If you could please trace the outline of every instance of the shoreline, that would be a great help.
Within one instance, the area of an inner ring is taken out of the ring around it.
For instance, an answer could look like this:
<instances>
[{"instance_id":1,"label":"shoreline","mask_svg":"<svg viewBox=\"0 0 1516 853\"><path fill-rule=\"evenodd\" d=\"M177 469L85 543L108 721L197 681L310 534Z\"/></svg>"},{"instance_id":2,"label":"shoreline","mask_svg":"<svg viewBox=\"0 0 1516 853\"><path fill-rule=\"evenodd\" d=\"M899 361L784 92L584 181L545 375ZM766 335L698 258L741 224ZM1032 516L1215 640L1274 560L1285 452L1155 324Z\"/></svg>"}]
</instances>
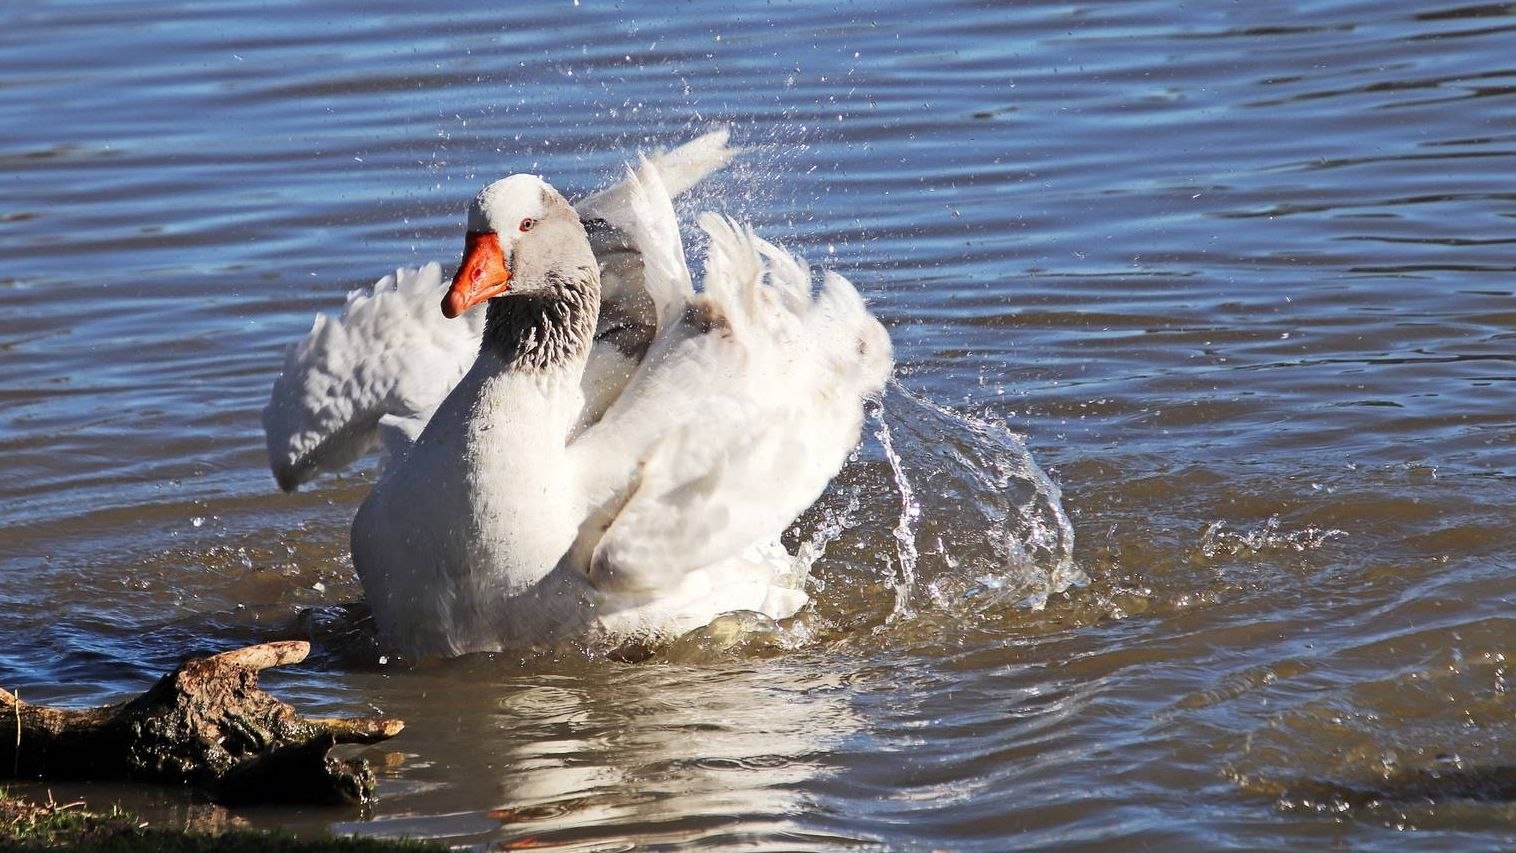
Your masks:
<instances>
[{"instance_id":1,"label":"shoreline","mask_svg":"<svg viewBox=\"0 0 1516 853\"><path fill-rule=\"evenodd\" d=\"M270 851L276 853L426 853L448 849L432 842L407 839L394 840L335 836L307 839L276 831L232 828L221 831L203 831L157 827L114 805L102 810L79 800L64 802L37 802L0 787L0 851L68 850L131 853L138 851L170 851L176 853L195 851Z\"/></svg>"}]
</instances>

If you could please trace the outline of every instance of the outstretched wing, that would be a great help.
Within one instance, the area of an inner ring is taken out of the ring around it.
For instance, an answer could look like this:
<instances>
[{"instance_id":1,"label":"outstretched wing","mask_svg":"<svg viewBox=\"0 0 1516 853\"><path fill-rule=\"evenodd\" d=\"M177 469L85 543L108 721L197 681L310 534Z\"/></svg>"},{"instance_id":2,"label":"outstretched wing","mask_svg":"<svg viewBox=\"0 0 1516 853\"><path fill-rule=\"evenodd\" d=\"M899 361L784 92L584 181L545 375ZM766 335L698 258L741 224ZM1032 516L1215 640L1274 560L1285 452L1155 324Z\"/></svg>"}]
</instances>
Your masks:
<instances>
[{"instance_id":1,"label":"outstretched wing","mask_svg":"<svg viewBox=\"0 0 1516 853\"><path fill-rule=\"evenodd\" d=\"M632 592L665 588L688 571L737 555L755 543L772 541L823 491L859 438L863 398L880 390L892 364L888 336L847 280L830 272L813 295L810 270L803 262L731 221L708 214L699 222L711 239L702 293L691 290L671 203L654 167L647 164L626 182L637 221L628 224L643 251L649 293L659 305L660 328L646 359L606 415L570 446L606 530L589 557L590 578L601 588Z\"/></svg>"},{"instance_id":2,"label":"outstretched wing","mask_svg":"<svg viewBox=\"0 0 1516 853\"><path fill-rule=\"evenodd\" d=\"M652 155L648 159L658 172L670 196L677 197L697 184L707 176L727 165L741 150L729 146L729 128L720 127L671 150ZM577 202L574 207L584 219L601 219L622 230L630 230L636 217L630 206L638 193L623 181Z\"/></svg>"},{"instance_id":3,"label":"outstretched wing","mask_svg":"<svg viewBox=\"0 0 1516 853\"><path fill-rule=\"evenodd\" d=\"M290 492L322 473L341 470L368 451L379 438L392 458L405 454L437 407L477 357L484 312L471 312L456 320L446 320L437 308L447 286L436 263L415 269L403 268L379 280L369 291L352 291L339 316L318 315L308 336L288 348L282 373L275 382L263 419L270 466L280 487ZM641 254L618 225L628 220L623 189L618 184L589 198L581 206L591 243L601 265L604 291L596 341L584 381L587 403L581 426L595 421L622 389L654 337L656 315L644 289ZM727 146L728 132L721 128L651 159L677 177L676 191L683 191L730 161L737 151Z\"/></svg>"},{"instance_id":4,"label":"outstretched wing","mask_svg":"<svg viewBox=\"0 0 1516 853\"><path fill-rule=\"evenodd\" d=\"M445 319L437 307L443 287L440 265L433 262L417 269L401 268L379 280L370 291L352 290L339 317L318 314L307 337L287 348L284 366L262 415L271 468L281 488L290 492L322 471L339 470L366 452L380 434L381 420L398 451L416 434L477 355L484 317L471 314L456 322Z\"/></svg>"}]
</instances>

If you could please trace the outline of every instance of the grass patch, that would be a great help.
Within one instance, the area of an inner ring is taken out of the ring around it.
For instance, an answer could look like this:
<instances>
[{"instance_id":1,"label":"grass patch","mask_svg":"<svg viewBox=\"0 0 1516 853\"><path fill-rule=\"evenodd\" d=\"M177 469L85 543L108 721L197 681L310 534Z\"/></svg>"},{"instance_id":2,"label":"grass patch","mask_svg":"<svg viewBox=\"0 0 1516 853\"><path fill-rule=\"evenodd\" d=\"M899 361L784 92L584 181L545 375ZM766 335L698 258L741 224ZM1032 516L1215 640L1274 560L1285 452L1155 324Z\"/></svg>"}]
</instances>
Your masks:
<instances>
[{"instance_id":1,"label":"grass patch","mask_svg":"<svg viewBox=\"0 0 1516 853\"><path fill-rule=\"evenodd\" d=\"M233 830L218 834L182 831L156 828L114 807L108 812L91 811L82 803L39 803L15 797L0 788L0 851L70 850L91 853L211 853L268 851L274 853L434 853L448 848L425 842L332 837L304 841L283 833L245 830Z\"/></svg>"}]
</instances>

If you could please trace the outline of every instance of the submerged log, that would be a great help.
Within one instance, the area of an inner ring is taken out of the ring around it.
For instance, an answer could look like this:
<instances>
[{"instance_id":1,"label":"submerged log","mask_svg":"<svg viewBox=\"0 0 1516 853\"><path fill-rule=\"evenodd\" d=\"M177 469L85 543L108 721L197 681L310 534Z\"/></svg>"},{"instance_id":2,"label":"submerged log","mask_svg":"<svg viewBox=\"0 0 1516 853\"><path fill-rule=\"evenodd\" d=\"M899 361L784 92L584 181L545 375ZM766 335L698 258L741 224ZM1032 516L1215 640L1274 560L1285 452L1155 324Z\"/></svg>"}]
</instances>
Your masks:
<instances>
[{"instance_id":1,"label":"submerged log","mask_svg":"<svg viewBox=\"0 0 1516 853\"><path fill-rule=\"evenodd\" d=\"M61 709L24 703L16 695L0 689L0 778L147 781L168 784L191 784L221 803L284 802L335 804L368 802L373 796L376 779L365 761L331 759L329 749L341 743L371 744L393 737L403 729L403 721L382 719L308 719L258 687L258 671L305 660L310 645L300 640L263 644L187 661L139 697L120 704L83 710Z\"/></svg>"}]
</instances>

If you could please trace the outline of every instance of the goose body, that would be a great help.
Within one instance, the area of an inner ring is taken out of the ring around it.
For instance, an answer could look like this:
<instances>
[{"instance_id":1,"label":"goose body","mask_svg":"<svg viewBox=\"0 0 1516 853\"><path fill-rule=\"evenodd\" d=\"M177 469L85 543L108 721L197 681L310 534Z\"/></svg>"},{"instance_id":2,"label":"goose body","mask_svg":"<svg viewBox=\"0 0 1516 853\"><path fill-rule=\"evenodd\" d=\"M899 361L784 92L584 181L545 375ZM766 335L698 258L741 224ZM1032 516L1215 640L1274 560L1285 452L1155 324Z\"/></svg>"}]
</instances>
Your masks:
<instances>
[{"instance_id":1,"label":"goose body","mask_svg":"<svg viewBox=\"0 0 1516 853\"><path fill-rule=\"evenodd\" d=\"M693 288L661 164L646 160L614 193L613 228L641 260L635 275L622 275L602 302L605 262L591 224L551 186L534 176L515 175L486 187L470 208L465 257L450 287L430 290L456 327L479 328L476 357L431 412L384 413L398 424L390 464L354 518L351 543L354 561L385 646L415 658L547 644L570 638L667 638L700 626L728 611L751 610L784 619L805 604L802 574L777 539L820 494L858 440L864 398L880 389L891 367L888 337L845 278L829 273L816 294L805 263L728 220L707 214L699 222L711 240L702 291Z\"/></svg>"}]
</instances>

